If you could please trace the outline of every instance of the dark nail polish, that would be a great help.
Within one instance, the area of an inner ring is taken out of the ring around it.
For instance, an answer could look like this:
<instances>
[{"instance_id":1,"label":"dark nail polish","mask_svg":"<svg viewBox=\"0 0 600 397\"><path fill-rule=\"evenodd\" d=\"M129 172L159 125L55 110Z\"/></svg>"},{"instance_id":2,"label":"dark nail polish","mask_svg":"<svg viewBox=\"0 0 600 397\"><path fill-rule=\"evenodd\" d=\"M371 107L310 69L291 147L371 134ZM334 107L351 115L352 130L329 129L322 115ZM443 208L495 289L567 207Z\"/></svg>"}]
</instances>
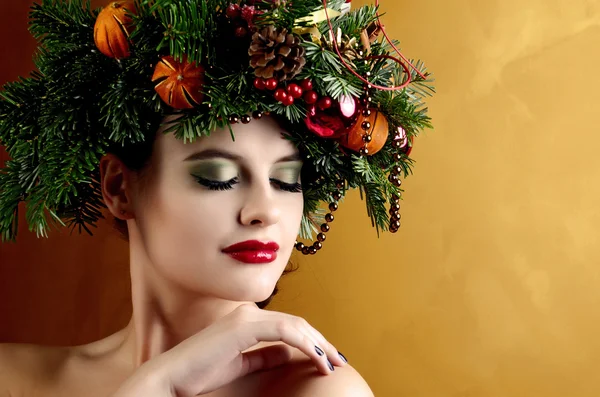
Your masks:
<instances>
[{"instance_id":1,"label":"dark nail polish","mask_svg":"<svg viewBox=\"0 0 600 397\"><path fill-rule=\"evenodd\" d=\"M317 346L315 346L316 352L317 352L319 356L323 356L324 354L323 350L321 349Z\"/></svg>"},{"instance_id":2,"label":"dark nail polish","mask_svg":"<svg viewBox=\"0 0 600 397\"><path fill-rule=\"evenodd\" d=\"M346 363L348 363L348 361L344 355L340 352L338 350L338 353L341 359Z\"/></svg>"},{"instance_id":3,"label":"dark nail polish","mask_svg":"<svg viewBox=\"0 0 600 397\"><path fill-rule=\"evenodd\" d=\"M327 360L328 366L331 371L334 371L334 368L332 364L329 360Z\"/></svg>"}]
</instances>

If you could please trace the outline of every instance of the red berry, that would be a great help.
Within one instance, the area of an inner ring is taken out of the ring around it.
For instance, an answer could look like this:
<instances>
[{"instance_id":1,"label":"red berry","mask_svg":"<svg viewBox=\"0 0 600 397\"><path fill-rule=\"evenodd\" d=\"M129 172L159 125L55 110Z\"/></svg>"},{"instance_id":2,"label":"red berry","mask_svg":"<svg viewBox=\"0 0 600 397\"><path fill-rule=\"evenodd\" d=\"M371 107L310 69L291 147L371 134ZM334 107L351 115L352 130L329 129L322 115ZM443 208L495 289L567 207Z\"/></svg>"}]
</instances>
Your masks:
<instances>
[{"instance_id":1,"label":"red berry","mask_svg":"<svg viewBox=\"0 0 600 397\"><path fill-rule=\"evenodd\" d=\"M229 18L234 19L238 19L241 15L241 9L239 5L234 3L229 5L226 10L226 14Z\"/></svg>"},{"instance_id":2,"label":"red berry","mask_svg":"<svg viewBox=\"0 0 600 397\"><path fill-rule=\"evenodd\" d=\"M274 96L276 100L283 103L289 95L286 92L283 88L280 88L276 90Z\"/></svg>"},{"instance_id":3,"label":"red berry","mask_svg":"<svg viewBox=\"0 0 600 397\"><path fill-rule=\"evenodd\" d=\"M313 84L311 80L309 79L303 79L301 83L301 88L305 91L311 91L313 88Z\"/></svg>"},{"instance_id":4,"label":"red berry","mask_svg":"<svg viewBox=\"0 0 600 397\"><path fill-rule=\"evenodd\" d=\"M330 108L332 105L332 99L329 97L323 97L319 99L317 105L321 110L325 110Z\"/></svg>"},{"instance_id":5,"label":"red berry","mask_svg":"<svg viewBox=\"0 0 600 397\"><path fill-rule=\"evenodd\" d=\"M254 81L254 86L259 90L264 90L265 88L265 80L261 78L256 78Z\"/></svg>"},{"instance_id":6,"label":"red berry","mask_svg":"<svg viewBox=\"0 0 600 397\"><path fill-rule=\"evenodd\" d=\"M244 27L243 26L240 26L236 27L234 32L236 37L242 38L246 36L248 34L248 30Z\"/></svg>"},{"instance_id":7,"label":"red berry","mask_svg":"<svg viewBox=\"0 0 600 397\"><path fill-rule=\"evenodd\" d=\"M301 97L302 97L303 91L301 87L299 85L295 84L290 84L289 86L288 84L287 90L288 94L292 96L293 98L297 99Z\"/></svg>"},{"instance_id":8,"label":"red berry","mask_svg":"<svg viewBox=\"0 0 600 397\"><path fill-rule=\"evenodd\" d=\"M314 91L309 91L304 94L304 99L307 104L311 105L315 104L318 100L318 94Z\"/></svg>"},{"instance_id":9,"label":"red berry","mask_svg":"<svg viewBox=\"0 0 600 397\"><path fill-rule=\"evenodd\" d=\"M256 13L255 7L253 5L249 6L245 4L241 10L241 18L245 20L248 24L248 25L252 25L253 20Z\"/></svg>"},{"instance_id":10,"label":"red berry","mask_svg":"<svg viewBox=\"0 0 600 397\"><path fill-rule=\"evenodd\" d=\"M294 97L293 97L290 95L286 95L286 96L282 102L284 106L289 106L293 104L294 102Z\"/></svg>"},{"instance_id":11,"label":"red berry","mask_svg":"<svg viewBox=\"0 0 600 397\"><path fill-rule=\"evenodd\" d=\"M277 88L278 84L278 80L275 78L270 78L265 81L265 85L266 89L270 90L274 90Z\"/></svg>"}]
</instances>

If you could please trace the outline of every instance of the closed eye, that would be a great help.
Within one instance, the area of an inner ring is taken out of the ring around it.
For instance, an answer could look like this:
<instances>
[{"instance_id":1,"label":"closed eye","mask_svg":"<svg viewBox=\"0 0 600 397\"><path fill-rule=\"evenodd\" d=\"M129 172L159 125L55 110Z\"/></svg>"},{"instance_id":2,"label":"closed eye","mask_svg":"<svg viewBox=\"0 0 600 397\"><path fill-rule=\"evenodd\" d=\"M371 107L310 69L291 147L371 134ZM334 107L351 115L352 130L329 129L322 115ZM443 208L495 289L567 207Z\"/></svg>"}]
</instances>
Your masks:
<instances>
[{"instance_id":1,"label":"closed eye","mask_svg":"<svg viewBox=\"0 0 600 397\"><path fill-rule=\"evenodd\" d=\"M199 176L194 176L198 183L206 187L210 190L218 191L231 190L235 184L239 183L238 177L233 178L227 181L215 181L203 178Z\"/></svg>"},{"instance_id":2,"label":"closed eye","mask_svg":"<svg viewBox=\"0 0 600 397\"><path fill-rule=\"evenodd\" d=\"M302 191L302 187L301 183L291 183L293 184L288 183L272 178L270 178L270 182L277 186L280 190L293 193L301 193Z\"/></svg>"}]
</instances>

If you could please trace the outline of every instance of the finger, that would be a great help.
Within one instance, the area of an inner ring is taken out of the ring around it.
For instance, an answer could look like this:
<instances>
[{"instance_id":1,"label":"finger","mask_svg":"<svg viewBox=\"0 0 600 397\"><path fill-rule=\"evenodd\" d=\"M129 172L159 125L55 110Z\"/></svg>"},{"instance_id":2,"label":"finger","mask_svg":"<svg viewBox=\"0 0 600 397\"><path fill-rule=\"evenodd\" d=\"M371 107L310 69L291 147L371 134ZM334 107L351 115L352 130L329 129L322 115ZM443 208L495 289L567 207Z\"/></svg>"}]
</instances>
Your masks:
<instances>
[{"instance_id":1,"label":"finger","mask_svg":"<svg viewBox=\"0 0 600 397\"><path fill-rule=\"evenodd\" d=\"M274 345L263 348L253 350L242 354L243 360L243 372L242 376L261 370L266 370L274 368L290 362L294 356L287 345Z\"/></svg>"},{"instance_id":2,"label":"finger","mask_svg":"<svg viewBox=\"0 0 600 397\"><path fill-rule=\"evenodd\" d=\"M319 370L324 374L329 374L332 372L329 368L327 361L322 358L326 355L319 353L319 349L317 348L309 335L298 328L296 320L291 320L280 315L276 320L272 320L256 322L250 325L250 332L262 341L281 341L289 345L298 349L311 358Z\"/></svg>"},{"instance_id":3,"label":"finger","mask_svg":"<svg viewBox=\"0 0 600 397\"><path fill-rule=\"evenodd\" d=\"M347 362L343 360L338 351L322 334L305 319L301 317L285 313L277 312L270 312L270 318L275 318L280 315L298 325L295 325L303 332L309 336L313 343L324 351L326 355L325 360L329 359L332 364L336 366L342 366L347 365ZM268 310L264 315L269 316Z\"/></svg>"},{"instance_id":4,"label":"finger","mask_svg":"<svg viewBox=\"0 0 600 397\"><path fill-rule=\"evenodd\" d=\"M304 332L310 335L313 341L324 350L328 358L333 365L341 367L342 366L347 365L347 362L342 359L337 348L332 345L318 330L313 327L307 322L304 328Z\"/></svg>"}]
</instances>

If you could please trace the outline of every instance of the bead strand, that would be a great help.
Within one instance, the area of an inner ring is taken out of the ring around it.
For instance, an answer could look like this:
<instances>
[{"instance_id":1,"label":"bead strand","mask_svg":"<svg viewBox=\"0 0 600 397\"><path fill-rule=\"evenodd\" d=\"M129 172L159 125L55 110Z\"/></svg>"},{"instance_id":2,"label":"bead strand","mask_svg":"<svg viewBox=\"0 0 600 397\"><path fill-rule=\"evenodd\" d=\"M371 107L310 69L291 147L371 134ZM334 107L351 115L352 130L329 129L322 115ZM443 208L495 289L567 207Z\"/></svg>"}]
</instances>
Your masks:
<instances>
[{"instance_id":1,"label":"bead strand","mask_svg":"<svg viewBox=\"0 0 600 397\"><path fill-rule=\"evenodd\" d=\"M241 121L244 124L248 124L253 119L261 119L265 113L257 110L252 113L252 116L248 115L244 115L240 116L236 114L233 114L228 117L228 120L230 124L236 124Z\"/></svg>"},{"instance_id":2,"label":"bead strand","mask_svg":"<svg viewBox=\"0 0 600 397\"><path fill-rule=\"evenodd\" d=\"M402 127L398 127L398 131L392 143L393 147L399 151L394 153L393 158L396 163L392 168L390 173L388 179L395 187L400 187L402 183L400 176L403 170L402 166L400 164L402 157L401 151L403 151L408 142L405 131ZM389 229L391 233L397 233L401 225L400 205L399 203L400 197L393 193L390 203L390 208L389 212L390 216L390 225Z\"/></svg>"},{"instance_id":3,"label":"bead strand","mask_svg":"<svg viewBox=\"0 0 600 397\"><path fill-rule=\"evenodd\" d=\"M325 223L322 224L320 228L321 232L317 236L317 240L308 246L301 242L295 241L295 249L305 255L314 255L323 248L323 243L326 239L326 233L330 231L330 225L334 220L333 212L337 211L339 207L338 202L343 196L341 191L338 190L332 193L333 200L329 205L329 210L330 212L325 215ZM339 180L336 184L337 188L340 189L344 186L344 181Z\"/></svg>"},{"instance_id":4,"label":"bead strand","mask_svg":"<svg viewBox=\"0 0 600 397\"><path fill-rule=\"evenodd\" d=\"M372 132L373 132L371 123L366 120L362 122L361 127L364 132L363 139L364 145L359 151L359 155L364 156L369 155L368 145L372 140ZM362 111L362 115L365 119L370 117L372 113L370 107L372 100L370 96L368 91L372 86L369 84L365 86L365 96L361 100L361 102L364 107ZM367 77L370 77L370 72L367 72Z\"/></svg>"}]
</instances>

